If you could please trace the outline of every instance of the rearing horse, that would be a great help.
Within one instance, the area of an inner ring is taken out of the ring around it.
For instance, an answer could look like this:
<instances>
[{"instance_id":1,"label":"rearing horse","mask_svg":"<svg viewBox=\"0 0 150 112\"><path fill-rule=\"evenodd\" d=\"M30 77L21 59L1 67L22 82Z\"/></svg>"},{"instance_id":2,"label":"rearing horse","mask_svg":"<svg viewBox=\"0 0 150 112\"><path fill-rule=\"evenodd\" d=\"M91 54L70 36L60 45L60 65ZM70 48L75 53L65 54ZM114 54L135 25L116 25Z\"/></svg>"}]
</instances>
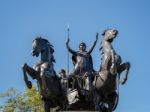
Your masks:
<instances>
[{"instance_id":1,"label":"rearing horse","mask_svg":"<svg viewBox=\"0 0 150 112\"><path fill-rule=\"evenodd\" d=\"M32 79L36 79L38 83L39 87L39 91L44 104L44 108L45 112L49 112L51 107L52 108L58 106L62 109L66 107L67 103L67 98L65 93L61 87L59 79L57 76L53 66L53 64L55 61L53 54L54 52L53 46L48 42L49 41L40 37L38 37L34 39L32 43L32 52L31 50L32 55L38 57L40 53L41 55L41 59L38 63L33 66L33 68L29 66L25 63L22 67L24 76L24 80L26 84L26 86L30 89L32 88L32 84L31 81L28 81L27 73Z\"/></svg>"},{"instance_id":2,"label":"rearing horse","mask_svg":"<svg viewBox=\"0 0 150 112\"><path fill-rule=\"evenodd\" d=\"M103 112L112 112L116 107L118 103L119 93L117 93L117 81L120 80L120 75L125 69L126 71L125 77L121 80L121 84L125 84L126 80L127 80L128 74L130 68L130 64L129 62L123 63L122 62L121 58L115 51L112 46L112 43L115 37L117 36L118 32L117 30L112 29L108 29L104 31L104 34L102 34L104 37L101 43L101 45L100 49L102 53L101 64L100 69L98 73L97 77L95 81L95 88L98 94L99 98L98 100L97 98L97 102L99 106L99 110L100 110Z\"/></svg>"}]
</instances>

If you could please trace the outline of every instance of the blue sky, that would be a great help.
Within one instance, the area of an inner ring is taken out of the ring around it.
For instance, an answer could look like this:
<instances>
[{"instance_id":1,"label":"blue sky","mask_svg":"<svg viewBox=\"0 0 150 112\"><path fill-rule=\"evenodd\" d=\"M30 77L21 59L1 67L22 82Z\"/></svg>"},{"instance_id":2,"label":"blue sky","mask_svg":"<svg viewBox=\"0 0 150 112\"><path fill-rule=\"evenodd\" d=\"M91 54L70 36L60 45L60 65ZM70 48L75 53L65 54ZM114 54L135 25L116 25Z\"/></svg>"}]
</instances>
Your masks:
<instances>
[{"instance_id":1,"label":"blue sky","mask_svg":"<svg viewBox=\"0 0 150 112\"><path fill-rule=\"evenodd\" d=\"M0 60L0 92L5 92L8 88L13 87L20 91L24 91L25 85L23 81L23 75L21 69L21 65L25 62L32 66L34 64L38 61L38 58L32 57L30 53L32 40L35 36L41 36L47 39L54 45L55 53L56 64L54 66L56 71L58 71L62 68L67 68L67 52L65 44L67 37L67 24L70 23L70 44L73 49L78 50L78 46L79 42L83 41L87 43L87 49L94 43L96 32L102 33L105 29L110 28L115 28L119 30L119 34L113 44L116 51L122 56L123 62L128 61L131 63L131 69L129 73L129 77L127 82L124 86L120 86L120 100L116 112L141 112L145 111L150 110L150 93L149 84L150 80L149 61L150 54L149 50L150 46L149 42L150 40L149 34L150 30L150 12L149 14L150 6L150 1L146 0L87 0L60 0L44 0L46 1L38 0L15 0L11 1L5 0L1 0L0 3ZM92 54L94 63L94 68L98 71L100 64L100 54L99 50L100 42L103 36L99 36L98 42ZM70 61L70 70L72 69L71 60Z\"/></svg>"}]
</instances>

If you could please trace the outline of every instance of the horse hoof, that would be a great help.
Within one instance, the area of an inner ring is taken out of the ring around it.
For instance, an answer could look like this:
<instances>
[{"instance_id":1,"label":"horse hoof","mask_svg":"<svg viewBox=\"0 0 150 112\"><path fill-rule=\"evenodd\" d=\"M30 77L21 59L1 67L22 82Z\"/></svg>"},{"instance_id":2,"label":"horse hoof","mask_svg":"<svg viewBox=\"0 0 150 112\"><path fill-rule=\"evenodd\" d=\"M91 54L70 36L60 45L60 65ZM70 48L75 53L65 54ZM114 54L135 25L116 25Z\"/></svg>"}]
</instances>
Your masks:
<instances>
[{"instance_id":1,"label":"horse hoof","mask_svg":"<svg viewBox=\"0 0 150 112\"><path fill-rule=\"evenodd\" d=\"M120 82L123 86L126 82L127 78L125 78L121 80Z\"/></svg>"},{"instance_id":2,"label":"horse hoof","mask_svg":"<svg viewBox=\"0 0 150 112\"><path fill-rule=\"evenodd\" d=\"M32 84L31 81L29 81L27 82L27 86L30 90L32 88Z\"/></svg>"}]
</instances>

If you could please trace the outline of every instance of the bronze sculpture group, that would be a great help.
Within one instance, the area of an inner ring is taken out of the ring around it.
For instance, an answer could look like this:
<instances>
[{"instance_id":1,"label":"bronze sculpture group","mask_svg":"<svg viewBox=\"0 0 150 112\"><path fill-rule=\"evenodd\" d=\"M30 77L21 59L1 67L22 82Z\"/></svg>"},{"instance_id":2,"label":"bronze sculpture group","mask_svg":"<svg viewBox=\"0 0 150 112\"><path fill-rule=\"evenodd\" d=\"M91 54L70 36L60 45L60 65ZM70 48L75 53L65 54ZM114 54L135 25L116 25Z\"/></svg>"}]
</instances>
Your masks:
<instances>
[{"instance_id":1,"label":"bronze sculpture group","mask_svg":"<svg viewBox=\"0 0 150 112\"><path fill-rule=\"evenodd\" d=\"M41 98L43 102L45 112L49 112L51 108L59 106L58 110L94 110L102 112L112 112L117 107L119 96L119 92L117 91L118 87L118 82L119 80L123 85L127 79L130 66L130 62L122 63L121 57L115 51L112 45L113 40L117 37L118 31L114 29L108 29L103 32L103 37L102 41L100 45L101 56L101 60L100 69L96 72L93 68L93 63L91 54L97 42L98 38L98 32L96 35L96 39L92 47L87 52L86 48L86 44L82 41L79 45L79 51L75 51L70 48L69 43L69 38L67 39L66 46L68 50L72 55L72 59L74 66L74 68L72 72L66 76L64 70L61 70L61 74L62 78L61 79L57 76L53 66L55 60L53 55L54 51L53 46L49 41L40 37L35 38L32 43L32 55L38 57L41 53L41 58L39 62L32 67L29 66L25 63L22 67L24 76L24 80L28 88L32 88L32 83L28 79L27 74L31 76L33 79L37 79L40 90ZM126 70L125 77L120 81L120 74Z\"/></svg>"}]
</instances>

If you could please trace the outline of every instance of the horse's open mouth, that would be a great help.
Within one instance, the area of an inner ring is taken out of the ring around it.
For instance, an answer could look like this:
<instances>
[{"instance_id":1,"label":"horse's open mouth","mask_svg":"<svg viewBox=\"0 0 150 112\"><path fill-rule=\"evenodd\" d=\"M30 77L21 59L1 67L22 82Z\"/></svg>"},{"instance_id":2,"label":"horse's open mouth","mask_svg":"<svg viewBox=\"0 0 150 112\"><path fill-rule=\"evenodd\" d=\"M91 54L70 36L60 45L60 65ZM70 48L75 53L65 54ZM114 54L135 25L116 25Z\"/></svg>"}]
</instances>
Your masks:
<instances>
[{"instance_id":1,"label":"horse's open mouth","mask_svg":"<svg viewBox=\"0 0 150 112\"><path fill-rule=\"evenodd\" d=\"M36 50L32 50L31 52L32 56L34 56L38 57L39 55L38 51L37 53Z\"/></svg>"}]
</instances>

